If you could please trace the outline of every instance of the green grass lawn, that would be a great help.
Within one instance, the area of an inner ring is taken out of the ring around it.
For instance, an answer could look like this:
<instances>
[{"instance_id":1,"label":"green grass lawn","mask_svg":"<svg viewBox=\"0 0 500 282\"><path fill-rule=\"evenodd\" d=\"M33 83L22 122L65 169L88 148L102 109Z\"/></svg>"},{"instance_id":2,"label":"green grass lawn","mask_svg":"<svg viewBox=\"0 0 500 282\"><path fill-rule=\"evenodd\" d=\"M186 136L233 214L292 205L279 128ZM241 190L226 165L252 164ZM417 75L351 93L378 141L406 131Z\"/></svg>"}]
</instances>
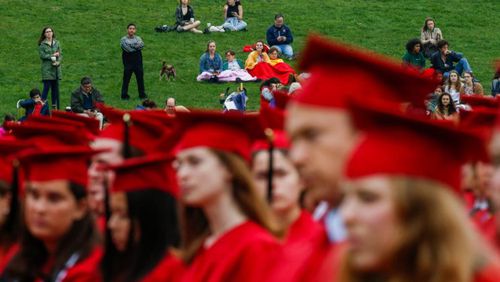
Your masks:
<instances>
[{"instance_id":1,"label":"green grass lawn","mask_svg":"<svg viewBox=\"0 0 500 282\"><path fill-rule=\"evenodd\" d=\"M146 46L143 51L146 91L150 98L162 105L166 97L173 96L182 104L189 107L210 108L220 108L217 96L229 86L236 88L234 84L213 85L196 82L199 57L205 49L207 41L213 38L217 43L218 51L222 53L229 48L236 50L238 58L245 60L246 54L241 51L243 46L265 37L265 31L273 21L273 15L278 12L284 13L286 23L294 33L295 41L293 45L298 52L302 48L308 33L315 32L401 59L407 39L420 36L420 29L426 16L434 17L444 36L451 44L451 49L464 52L488 94L493 71L491 63L494 58L500 57L500 32L498 22L498 0L484 1L403 1L279 0L243 0L245 20L248 24L248 32L224 34L197 35L188 33L155 33L154 27L161 24L173 24L175 20L173 16L177 1L77 0L41 1L37 0L0 0L0 33L3 37L3 46L0 50L0 114L16 113L15 104L18 99L25 98L32 87L42 88L37 42L44 25L52 25L63 48L63 79L60 84L61 106L69 105L70 92L79 86L80 78L88 74L93 78L95 87L103 93L107 104L122 108L132 108L139 103L134 76L130 86L131 101L120 101L122 67L119 40L126 32L126 25L130 22L137 23L137 35L141 36ZM206 23L221 24L223 0L193 0L191 4L204 29ZM158 74L163 60L176 66L178 78L175 82L158 81ZM258 106L258 83L246 83L249 93L249 107L255 110Z\"/></svg>"}]
</instances>

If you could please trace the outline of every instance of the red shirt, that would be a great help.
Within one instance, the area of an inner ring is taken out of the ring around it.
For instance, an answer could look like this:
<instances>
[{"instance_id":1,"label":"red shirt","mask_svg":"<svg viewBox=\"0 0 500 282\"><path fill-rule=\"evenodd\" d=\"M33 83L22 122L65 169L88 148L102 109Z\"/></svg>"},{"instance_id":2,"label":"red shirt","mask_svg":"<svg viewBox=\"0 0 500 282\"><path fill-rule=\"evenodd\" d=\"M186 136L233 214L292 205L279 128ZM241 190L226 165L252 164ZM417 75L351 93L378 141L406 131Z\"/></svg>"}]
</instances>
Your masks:
<instances>
[{"instance_id":1,"label":"red shirt","mask_svg":"<svg viewBox=\"0 0 500 282\"><path fill-rule=\"evenodd\" d=\"M19 243L16 243L11 246L10 246L4 253L0 247L0 275L2 274L5 268L8 264L14 255L19 251L20 247Z\"/></svg>"},{"instance_id":2,"label":"red shirt","mask_svg":"<svg viewBox=\"0 0 500 282\"><path fill-rule=\"evenodd\" d=\"M168 252L163 259L157 265L154 269L143 278L142 277L141 282L169 282L180 281L185 270L185 266L183 262L179 259L173 255Z\"/></svg>"},{"instance_id":3,"label":"red shirt","mask_svg":"<svg viewBox=\"0 0 500 282\"><path fill-rule=\"evenodd\" d=\"M329 241L324 226L313 220L309 213L304 211L299 218L291 226L287 237L285 241L285 247L283 252L283 256L280 260L280 264L276 267L266 281L285 281L289 282L293 281L302 282L312 281L317 282L328 281L332 281L335 272L329 263L337 247Z\"/></svg>"},{"instance_id":4,"label":"red shirt","mask_svg":"<svg viewBox=\"0 0 500 282\"><path fill-rule=\"evenodd\" d=\"M100 264L103 253L102 247L94 247L90 254L84 259L78 262L73 266L68 269L66 275L62 280L64 282L96 282L102 280L100 272Z\"/></svg>"},{"instance_id":5,"label":"red shirt","mask_svg":"<svg viewBox=\"0 0 500 282\"><path fill-rule=\"evenodd\" d=\"M182 281L189 282L220 282L224 281L253 282L260 281L269 274L270 271L274 266L280 254L281 248L279 244L274 237L261 227L255 223L248 221L223 234L212 246L205 248L202 247L199 251L183 277Z\"/></svg>"}]
</instances>

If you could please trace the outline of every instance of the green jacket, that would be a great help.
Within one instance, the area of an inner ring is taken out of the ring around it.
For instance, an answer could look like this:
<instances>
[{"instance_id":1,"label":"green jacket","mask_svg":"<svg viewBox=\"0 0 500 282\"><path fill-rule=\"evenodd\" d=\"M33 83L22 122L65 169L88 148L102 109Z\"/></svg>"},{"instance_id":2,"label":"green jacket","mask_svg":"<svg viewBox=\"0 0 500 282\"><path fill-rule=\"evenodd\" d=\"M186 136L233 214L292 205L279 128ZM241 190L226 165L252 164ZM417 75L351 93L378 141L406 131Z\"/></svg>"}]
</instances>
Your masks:
<instances>
[{"instance_id":1,"label":"green jacket","mask_svg":"<svg viewBox=\"0 0 500 282\"><path fill-rule=\"evenodd\" d=\"M61 79L62 77L60 64L62 59L62 54L60 46L59 41L54 39L51 47L46 40L41 43L39 47L39 53L41 61L42 61L41 66L42 80L52 80ZM59 66L53 66L51 58L53 54L59 50L60 55L57 59Z\"/></svg>"}]
</instances>

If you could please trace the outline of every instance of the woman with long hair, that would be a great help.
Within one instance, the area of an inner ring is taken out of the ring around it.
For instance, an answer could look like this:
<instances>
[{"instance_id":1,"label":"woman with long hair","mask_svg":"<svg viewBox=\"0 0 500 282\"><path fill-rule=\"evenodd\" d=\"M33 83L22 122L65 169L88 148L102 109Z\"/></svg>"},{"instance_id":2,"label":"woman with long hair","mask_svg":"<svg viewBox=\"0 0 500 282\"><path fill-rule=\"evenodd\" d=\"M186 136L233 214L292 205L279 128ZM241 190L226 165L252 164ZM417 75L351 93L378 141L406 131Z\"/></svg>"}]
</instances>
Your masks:
<instances>
[{"instance_id":1,"label":"woman with long hair","mask_svg":"<svg viewBox=\"0 0 500 282\"><path fill-rule=\"evenodd\" d=\"M420 39L423 45L422 44L423 53L426 58L430 58L432 54L438 51L437 42L444 39L441 30L435 26L435 21L433 18L427 17L424 22L424 24L421 30L421 35Z\"/></svg>"},{"instance_id":2,"label":"woman with long hair","mask_svg":"<svg viewBox=\"0 0 500 282\"><path fill-rule=\"evenodd\" d=\"M500 275L500 265L497 258L481 239L470 223L460 199L460 174L463 163L487 158L482 138L471 132L444 124L402 114L379 102L369 103L360 102L350 105L356 125L364 132L364 137L357 145L346 165L345 180L342 186L345 194L341 207L341 211L347 230L348 238L338 257L338 281L430 281L443 282L496 281Z\"/></svg>"},{"instance_id":3,"label":"woman with long hair","mask_svg":"<svg viewBox=\"0 0 500 282\"><path fill-rule=\"evenodd\" d=\"M62 53L60 44L55 35L53 28L49 27L44 27L38 41L39 50L39 54L41 61L41 65L42 81L44 85L41 98L44 102L47 99L49 90L51 90L51 101L52 109L59 109L59 80L61 80L61 67Z\"/></svg>"},{"instance_id":4,"label":"woman with long hair","mask_svg":"<svg viewBox=\"0 0 500 282\"><path fill-rule=\"evenodd\" d=\"M290 147L290 142L284 130L284 118L285 114L284 110L276 108L271 108L264 104L260 110L261 121L265 130L272 130L271 140L262 139L255 142L252 146L252 171L255 183L262 198L267 199L275 216L280 224L282 229L286 231L286 235L284 240L285 244L292 244L298 241L305 242L310 241L315 234L324 232L317 222L314 222L311 215L301 207L301 199L304 192L305 194L305 185L298 172L291 161L288 157L288 151ZM273 158L272 167L270 167L271 142ZM269 185L270 178L272 184Z\"/></svg>"},{"instance_id":5,"label":"woman with long hair","mask_svg":"<svg viewBox=\"0 0 500 282\"><path fill-rule=\"evenodd\" d=\"M452 96L448 93L443 93L439 96L437 104L433 113L432 114L432 119L452 120L456 120L458 117L458 113L454 104L452 101Z\"/></svg>"},{"instance_id":6,"label":"woman with long hair","mask_svg":"<svg viewBox=\"0 0 500 282\"><path fill-rule=\"evenodd\" d=\"M19 158L24 182L23 229L20 241L20 249L7 266L3 277L8 281L99 281L101 275L96 271L102 252L99 243L100 239L96 230L94 220L88 208L86 199L87 169L87 163L93 152L87 147L80 147L50 147L43 150L33 149L22 154Z\"/></svg>"},{"instance_id":7,"label":"woman with long hair","mask_svg":"<svg viewBox=\"0 0 500 282\"><path fill-rule=\"evenodd\" d=\"M199 74L197 78L198 81L202 81L204 80L214 82L218 82L218 77L222 70L223 63L222 58L220 54L216 52L216 45L215 41L211 40L207 43L205 52L201 55L200 59L199 68Z\"/></svg>"},{"instance_id":8,"label":"woman with long hair","mask_svg":"<svg viewBox=\"0 0 500 282\"><path fill-rule=\"evenodd\" d=\"M180 239L178 229L175 197L177 193L174 189L167 172L171 164L171 158L161 155L153 155L146 157L132 158L119 165L111 167L114 172L114 179L109 200L110 217L107 223L108 228L106 232L106 250L101 264L104 281L170 281L181 275L181 267L182 263L171 254L171 248L177 247Z\"/></svg>"},{"instance_id":9,"label":"woman with long hair","mask_svg":"<svg viewBox=\"0 0 500 282\"><path fill-rule=\"evenodd\" d=\"M449 93L452 97L453 102L456 106L460 104L460 94L463 90L462 91L463 86L462 82L460 80L460 76L458 72L454 70L453 70L451 71L450 71L449 75L445 82L444 87L444 92Z\"/></svg>"},{"instance_id":10,"label":"woman with long hair","mask_svg":"<svg viewBox=\"0 0 500 282\"><path fill-rule=\"evenodd\" d=\"M30 148L30 144L19 140L0 139L0 275L2 274L5 267L13 256L19 250L19 237L21 233L20 222L20 207L18 183L18 168L14 168L15 164L15 155L24 150Z\"/></svg>"},{"instance_id":11,"label":"woman with long hair","mask_svg":"<svg viewBox=\"0 0 500 282\"><path fill-rule=\"evenodd\" d=\"M266 276L279 252L279 245L273 235L280 233L264 200L258 196L248 164L250 160L251 135L261 132L257 115L245 115L235 112L224 113L195 111L190 113L177 113L179 125L176 160L174 166L177 172L177 179L180 189L181 206L180 210L181 228L181 254L188 267L182 281L258 281Z\"/></svg>"}]
</instances>

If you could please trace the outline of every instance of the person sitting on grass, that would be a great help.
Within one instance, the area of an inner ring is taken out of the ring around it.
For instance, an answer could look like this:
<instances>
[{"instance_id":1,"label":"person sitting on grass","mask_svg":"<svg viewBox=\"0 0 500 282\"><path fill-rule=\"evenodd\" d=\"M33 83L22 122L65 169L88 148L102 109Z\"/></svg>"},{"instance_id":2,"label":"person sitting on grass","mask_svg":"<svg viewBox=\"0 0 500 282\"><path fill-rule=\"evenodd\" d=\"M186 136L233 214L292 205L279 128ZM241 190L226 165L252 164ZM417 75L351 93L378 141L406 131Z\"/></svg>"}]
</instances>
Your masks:
<instances>
[{"instance_id":1,"label":"person sitting on grass","mask_svg":"<svg viewBox=\"0 0 500 282\"><path fill-rule=\"evenodd\" d=\"M197 78L198 81L203 81L218 82L218 77L222 69L222 58L220 54L216 53L216 45L215 41L211 40L207 43L207 49L200 58L200 65L199 74Z\"/></svg>"},{"instance_id":2,"label":"person sitting on grass","mask_svg":"<svg viewBox=\"0 0 500 282\"><path fill-rule=\"evenodd\" d=\"M433 68L437 71L441 72L446 79L450 73L451 70L456 70L460 76L464 71L469 72L473 72L468 61L462 54L451 50L449 50L449 43L445 40L440 40L437 45L439 50L432 55L430 60ZM453 64L456 63L456 65Z\"/></svg>"},{"instance_id":3,"label":"person sitting on grass","mask_svg":"<svg viewBox=\"0 0 500 282\"><path fill-rule=\"evenodd\" d=\"M71 93L71 110L76 114L99 120L100 124L100 128L102 128L104 118L102 112L101 114L98 108L98 104L105 104L101 93L97 89L93 87L91 77L83 77L81 80L81 85Z\"/></svg>"},{"instance_id":4,"label":"person sitting on grass","mask_svg":"<svg viewBox=\"0 0 500 282\"><path fill-rule=\"evenodd\" d=\"M27 119L30 115L36 115L34 116L43 115L47 116L50 115L48 104L41 99L41 94L39 89L35 88L34 88L29 92L30 98L25 100L21 101L19 105L23 108L25 109L25 115L19 119L21 120L19 121L23 121Z\"/></svg>"},{"instance_id":5,"label":"person sitting on grass","mask_svg":"<svg viewBox=\"0 0 500 282\"><path fill-rule=\"evenodd\" d=\"M406 48L407 52L405 54L402 59L405 64L410 65L419 69L419 70L423 70L425 67L425 58L422 51L422 45L420 39L416 38L409 40L406 44Z\"/></svg>"},{"instance_id":6,"label":"person sitting on grass","mask_svg":"<svg viewBox=\"0 0 500 282\"><path fill-rule=\"evenodd\" d=\"M243 64L241 60L236 59L236 53L232 50L228 50L225 54L226 59L223 64L222 71L218 76L219 81L231 82L236 81L236 82L245 81L255 81L257 78L250 75L245 69Z\"/></svg>"},{"instance_id":7,"label":"person sitting on grass","mask_svg":"<svg viewBox=\"0 0 500 282\"><path fill-rule=\"evenodd\" d=\"M454 104L452 100L452 98L450 94L445 92L439 97L437 106L436 107L432 116L433 119L444 120L458 120L458 113Z\"/></svg>"},{"instance_id":8,"label":"person sitting on grass","mask_svg":"<svg viewBox=\"0 0 500 282\"><path fill-rule=\"evenodd\" d=\"M196 28L202 23L198 20L195 20L194 10L189 4L190 0L179 0L179 5L176 9L175 15L176 17L176 31L181 32L190 31L194 33L200 33L198 34L204 33Z\"/></svg>"},{"instance_id":9,"label":"person sitting on grass","mask_svg":"<svg viewBox=\"0 0 500 282\"><path fill-rule=\"evenodd\" d=\"M475 81L474 80L474 75L470 72L464 72L463 75L464 83L460 90L460 95L484 95L484 92L483 87L479 82Z\"/></svg>"},{"instance_id":10,"label":"person sitting on grass","mask_svg":"<svg viewBox=\"0 0 500 282\"><path fill-rule=\"evenodd\" d=\"M243 21L243 8L239 0L227 0L224 6L224 15L225 21L222 25L218 26L210 26L210 24L207 24L207 28L208 32L217 32L234 31L238 31L245 30L247 26L247 23Z\"/></svg>"}]
</instances>

